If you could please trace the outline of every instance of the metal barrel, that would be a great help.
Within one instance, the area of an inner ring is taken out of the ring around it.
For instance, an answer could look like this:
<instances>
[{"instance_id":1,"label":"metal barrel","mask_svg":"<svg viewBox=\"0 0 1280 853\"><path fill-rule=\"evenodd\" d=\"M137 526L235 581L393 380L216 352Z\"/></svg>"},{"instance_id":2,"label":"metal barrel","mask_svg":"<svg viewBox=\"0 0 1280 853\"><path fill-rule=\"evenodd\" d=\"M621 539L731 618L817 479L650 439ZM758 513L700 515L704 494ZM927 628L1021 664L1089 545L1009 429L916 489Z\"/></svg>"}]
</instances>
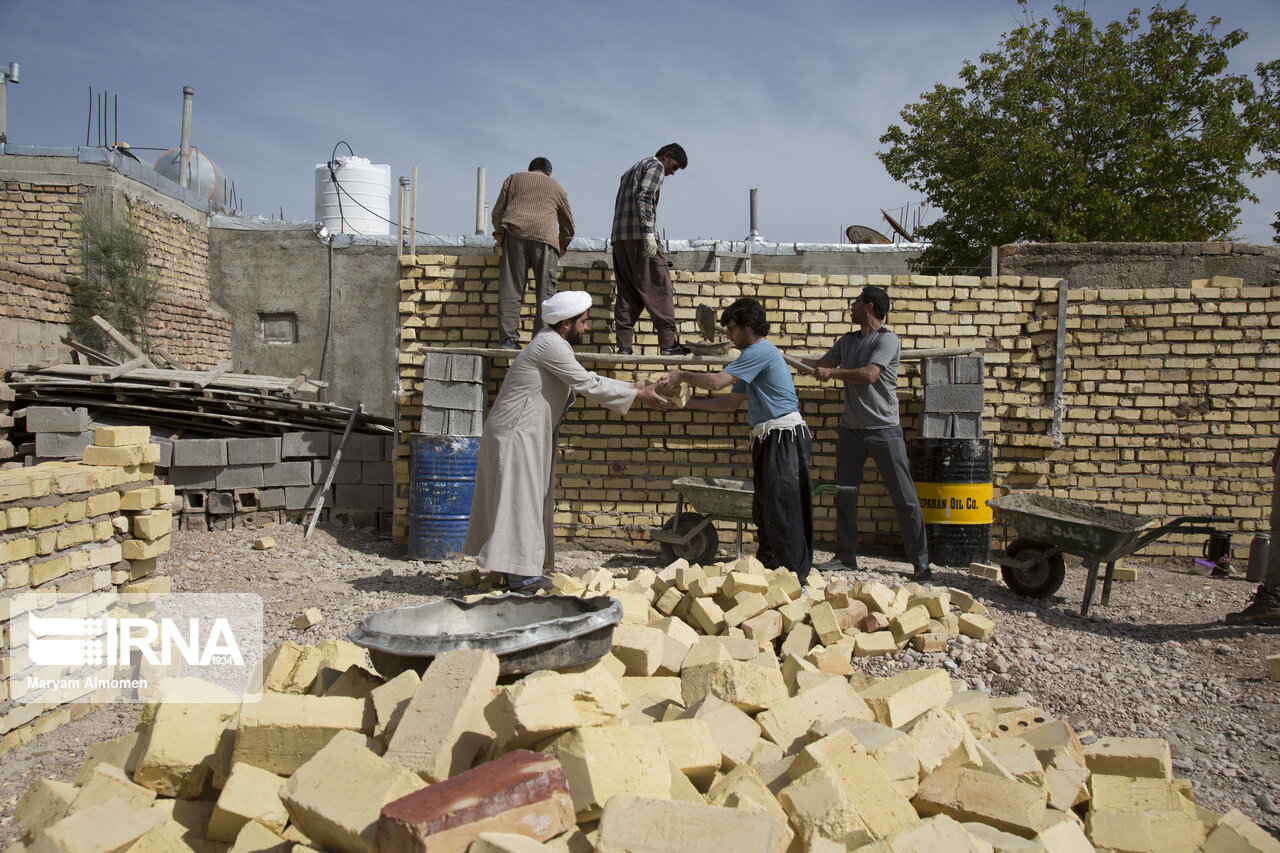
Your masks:
<instances>
[{"instance_id":1,"label":"metal barrel","mask_svg":"<svg viewBox=\"0 0 1280 853\"><path fill-rule=\"evenodd\" d=\"M463 546L468 528L480 441L479 437L413 434L411 438L409 529L408 557L412 560L441 560L456 555Z\"/></svg>"},{"instance_id":2,"label":"metal barrel","mask_svg":"<svg viewBox=\"0 0 1280 853\"><path fill-rule=\"evenodd\" d=\"M1265 576L1270 544L1270 534L1260 533L1254 536L1251 543L1246 577L1248 582L1261 582Z\"/></svg>"},{"instance_id":3,"label":"metal barrel","mask_svg":"<svg viewBox=\"0 0 1280 853\"><path fill-rule=\"evenodd\" d=\"M981 438L914 438L909 441L909 460L911 474L920 503L925 523L930 562L945 566L967 566L973 562L988 562L990 557L992 510L986 503L992 496L992 440Z\"/></svg>"}]
</instances>

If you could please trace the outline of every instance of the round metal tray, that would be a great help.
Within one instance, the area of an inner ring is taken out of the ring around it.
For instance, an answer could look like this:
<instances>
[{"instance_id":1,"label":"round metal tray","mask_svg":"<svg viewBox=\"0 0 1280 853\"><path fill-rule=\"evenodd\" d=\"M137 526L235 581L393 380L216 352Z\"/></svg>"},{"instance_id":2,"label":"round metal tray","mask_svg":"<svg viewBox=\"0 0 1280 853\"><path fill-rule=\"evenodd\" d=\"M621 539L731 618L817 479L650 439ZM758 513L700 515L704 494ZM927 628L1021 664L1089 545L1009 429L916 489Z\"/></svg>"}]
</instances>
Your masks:
<instances>
[{"instance_id":1,"label":"round metal tray","mask_svg":"<svg viewBox=\"0 0 1280 853\"><path fill-rule=\"evenodd\" d=\"M389 679L410 668L421 674L437 655L451 650L471 648L489 650L498 656L501 674L522 675L541 669L554 669L598 659L610 650L613 629L622 618L621 602L606 596L587 598L563 595L536 596L510 594L469 601L457 598L446 598L412 607L394 608L369 615L348 636L353 643L368 649L374 666L382 676Z\"/></svg>"}]
</instances>

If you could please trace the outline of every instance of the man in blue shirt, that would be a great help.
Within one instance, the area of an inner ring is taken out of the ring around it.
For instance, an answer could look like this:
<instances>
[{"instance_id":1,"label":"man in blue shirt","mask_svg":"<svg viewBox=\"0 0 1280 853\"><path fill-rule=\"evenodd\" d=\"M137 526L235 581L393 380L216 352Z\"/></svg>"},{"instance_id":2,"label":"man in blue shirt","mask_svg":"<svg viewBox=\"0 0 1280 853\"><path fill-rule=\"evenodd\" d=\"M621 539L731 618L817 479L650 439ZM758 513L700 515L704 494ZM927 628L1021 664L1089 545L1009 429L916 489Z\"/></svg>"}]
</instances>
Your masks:
<instances>
[{"instance_id":1,"label":"man in blue shirt","mask_svg":"<svg viewBox=\"0 0 1280 853\"><path fill-rule=\"evenodd\" d=\"M844 383L845 407L837 427L836 476L837 485L859 487L868 455L873 459L895 507L908 558L914 567L914 579L923 582L932 579L922 512L910 473L903 434L900 426L896 385L901 348L898 336L885 324L890 306L889 294L880 287L866 286L850 307L856 329L842 336L820 360L802 359L819 381L838 380ZM858 540L857 493L836 495L837 522L835 558L821 568L855 569Z\"/></svg>"},{"instance_id":2,"label":"man in blue shirt","mask_svg":"<svg viewBox=\"0 0 1280 853\"><path fill-rule=\"evenodd\" d=\"M721 372L709 373L674 369L659 383L667 389L678 388L681 382L706 390L732 389L727 395L691 397L686 408L722 412L737 411L746 400L751 436L754 492L752 510L759 542L757 557L768 568L785 566L805 582L812 564L813 531L809 467L812 438L801 416L791 372L778 349L766 339L770 328L763 306L754 298L746 297L734 301L721 315L720 322L741 355Z\"/></svg>"}]
</instances>

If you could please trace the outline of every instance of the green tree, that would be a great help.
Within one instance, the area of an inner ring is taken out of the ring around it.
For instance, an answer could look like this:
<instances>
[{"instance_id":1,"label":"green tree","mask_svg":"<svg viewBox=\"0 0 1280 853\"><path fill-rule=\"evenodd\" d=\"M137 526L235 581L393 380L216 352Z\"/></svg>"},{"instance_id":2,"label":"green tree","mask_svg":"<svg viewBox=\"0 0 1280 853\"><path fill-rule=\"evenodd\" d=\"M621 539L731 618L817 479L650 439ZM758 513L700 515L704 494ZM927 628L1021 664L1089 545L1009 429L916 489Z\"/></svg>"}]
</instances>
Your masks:
<instances>
[{"instance_id":1,"label":"green tree","mask_svg":"<svg viewBox=\"0 0 1280 853\"><path fill-rule=\"evenodd\" d=\"M1261 94L1250 76L1227 73L1228 52L1248 37L1241 29L1217 36L1220 18L1212 17L1204 28L1184 5L1168 10L1157 2L1144 25L1137 8L1124 20L1097 27L1087 12L1056 4L1056 22L1033 18L1021 0L1023 24L1000 38L999 50L981 53L978 64L966 61L959 74L962 87L936 86L900 112L905 126L891 125L879 141L888 147L877 154L891 176L923 194L941 217L920 229L919 237L932 243L914 267L929 272L966 272L984 259L992 245L1022 241L1199 241L1226 237L1237 224L1241 200L1257 200L1241 179L1276 169L1280 150L1280 60L1258 66Z\"/></svg>"},{"instance_id":2,"label":"green tree","mask_svg":"<svg viewBox=\"0 0 1280 853\"><path fill-rule=\"evenodd\" d=\"M145 350L148 342L147 321L151 309L164 290L151 264L151 247L148 233L133 219L131 209L117 220L106 206L87 201L81 218L81 277L74 290L69 326L77 339L104 352L110 352L117 347L92 323L92 317L97 314Z\"/></svg>"}]
</instances>

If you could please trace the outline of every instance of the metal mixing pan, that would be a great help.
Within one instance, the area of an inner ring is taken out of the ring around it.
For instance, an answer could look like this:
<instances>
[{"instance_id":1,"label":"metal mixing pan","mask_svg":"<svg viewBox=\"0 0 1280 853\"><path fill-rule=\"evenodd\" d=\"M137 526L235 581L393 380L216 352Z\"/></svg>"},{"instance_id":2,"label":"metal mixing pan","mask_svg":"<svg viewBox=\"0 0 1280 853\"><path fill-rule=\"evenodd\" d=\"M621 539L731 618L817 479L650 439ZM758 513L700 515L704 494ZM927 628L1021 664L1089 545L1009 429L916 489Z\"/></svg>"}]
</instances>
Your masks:
<instances>
[{"instance_id":1,"label":"metal mixing pan","mask_svg":"<svg viewBox=\"0 0 1280 853\"><path fill-rule=\"evenodd\" d=\"M381 676L389 679L410 668L422 673L436 655L456 649L486 649L498 656L501 674L522 675L543 669L555 669L599 659L610 650L613 630L622 617L622 603L608 596L585 598L563 595L535 596L509 594L468 601L457 598L446 598L411 607L395 608L371 614L347 636L352 642L369 650L373 664Z\"/></svg>"}]
</instances>

